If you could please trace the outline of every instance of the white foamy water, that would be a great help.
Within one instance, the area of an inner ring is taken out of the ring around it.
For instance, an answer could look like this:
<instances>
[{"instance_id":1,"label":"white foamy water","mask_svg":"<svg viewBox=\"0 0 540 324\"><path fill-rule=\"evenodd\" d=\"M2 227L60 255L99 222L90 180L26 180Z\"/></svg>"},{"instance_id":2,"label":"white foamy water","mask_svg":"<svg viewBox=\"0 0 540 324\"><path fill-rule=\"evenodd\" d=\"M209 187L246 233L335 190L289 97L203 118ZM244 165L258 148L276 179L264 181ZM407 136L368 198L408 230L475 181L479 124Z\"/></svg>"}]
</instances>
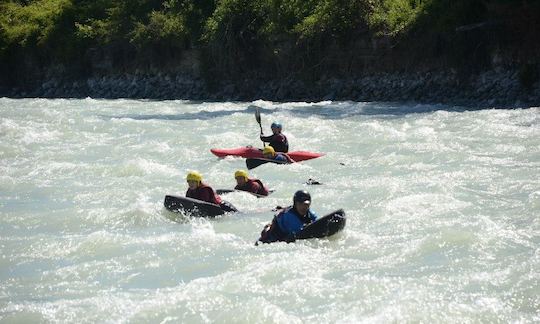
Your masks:
<instances>
[{"instance_id":1,"label":"white foamy water","mask_svg":"<svg viewBox=\"0 0 540 324\"><path fill-rule=\"evenodd\" d=\"M93 323L99 322L172 323L224 322L229 323L387 323L391 322L458 323L531 323L540 321L540 109L486 110L442 106L343 102L299 103L202 103L178 101L0 99L0 323L60 322ZM261 107L263 126L268 135L271 121L282 121L292 149L327 153L324 157L289 166L264 165L250 172L276 190L269 198L257 199L241 192L222 196L244 212L215 219L192 219L167 212L162 205L165 194L185 194L185 173L196 168L214 188L233 188L234 171L245 166L243 158L216 159L208 149L261 144L252 104ZM348 224L343 232L329 239L253 246L262 228L273 217L272 207L289 204L296 189L309 189L313 198L312 208L321 216L341 207L347 212ZM323 183L320 187L304 185L310 177Z\"/></svg>"}]
</instances>

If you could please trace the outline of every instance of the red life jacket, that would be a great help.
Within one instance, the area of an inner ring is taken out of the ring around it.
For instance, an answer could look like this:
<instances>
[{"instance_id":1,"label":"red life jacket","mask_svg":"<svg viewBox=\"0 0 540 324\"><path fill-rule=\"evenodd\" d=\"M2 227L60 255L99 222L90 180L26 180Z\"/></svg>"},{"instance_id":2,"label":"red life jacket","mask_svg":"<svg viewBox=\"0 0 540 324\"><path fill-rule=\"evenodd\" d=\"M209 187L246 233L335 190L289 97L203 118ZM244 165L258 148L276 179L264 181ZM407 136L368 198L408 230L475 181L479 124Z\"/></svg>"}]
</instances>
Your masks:
<instances>
[{"instance_id":1,"label":"red life jacket","mask_svg":"<svg viewBox=\"0 0 540 324\"><path fill-rule=\"evenodd\" d=\"M234 189L246 191L261 195L266 196L270 193L267 187L258 179L253 179L249 178L247 182L242 185L237 185ZM255 188L255 184L258 184L258 188L256 190Z\"/></svg>"},{"instance_id":2,"label":"red life jacket","mask_svg":"<svg viewBox=\"0 0 540 324\"><path fill-rule=\"evenodd\" d=\"M192 198L220 205L222 201L220 196L216 194L214 190L209 186L208 185L201 182L199 186L195 189L188 189L186 193L186 197Z\"/></svg>"},{"instance_id":3,"label":"red life jacket","mask_svg":"<svg viewBox=\"0 0 540 324\"><path fill-rule=\"evenodd\" d=\"M256 182L260 185L259 192L258 190L257 194L265 196L268 196L269 192L268 188L263 184L261 180L257 179L249 179Z\"/></svg>"}]
</instances>

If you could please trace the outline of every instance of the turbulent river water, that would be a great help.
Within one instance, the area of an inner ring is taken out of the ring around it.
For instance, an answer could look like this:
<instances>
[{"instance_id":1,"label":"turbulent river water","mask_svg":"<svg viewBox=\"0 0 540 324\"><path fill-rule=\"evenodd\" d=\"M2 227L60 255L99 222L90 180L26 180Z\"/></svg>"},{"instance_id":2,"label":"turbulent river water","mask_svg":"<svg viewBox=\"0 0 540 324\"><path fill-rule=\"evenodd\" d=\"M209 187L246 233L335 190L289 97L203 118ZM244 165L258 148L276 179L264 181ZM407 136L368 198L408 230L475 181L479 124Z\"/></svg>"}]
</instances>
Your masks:
<instances>
[{"instance_id":1,"label":"turbulent river water","mask_svg":"<svg viewBox=\"0 0 540 324\"><path fill-rule=\"evenodd\" d=\"M445 323L505 322L529 323L540 322L540 107L509 110L391 103L326 102L310 103L150 101L124 100L86 100L4 99L0 100L0 323L73 322L195 323L204 322L251 323L308 323L406 322ZM290 165L264 165L250 171L250 175L261 179L276 191L268 198L260 199L242 192L222 196L243 212L211 219L193 218L165 211L162 200L166 194L184 195L187 188L185 177L188 170L198 170L213 188L233 188L235 170L246 167L243 158L219 159L210 153L209 148L231 148L249 145L262 147L254 106L260 107L264 132L270 134L270 122L281 121L292 149L327 153L324 157ZM344 231L330 238L254 246L262 227L273 218L272 207L289 204L296 189L306 189L312 194L312 209L321 216L342 207L348 218ZM324 185L306 186L309 177Z\"/></svg>"}]
</instances>

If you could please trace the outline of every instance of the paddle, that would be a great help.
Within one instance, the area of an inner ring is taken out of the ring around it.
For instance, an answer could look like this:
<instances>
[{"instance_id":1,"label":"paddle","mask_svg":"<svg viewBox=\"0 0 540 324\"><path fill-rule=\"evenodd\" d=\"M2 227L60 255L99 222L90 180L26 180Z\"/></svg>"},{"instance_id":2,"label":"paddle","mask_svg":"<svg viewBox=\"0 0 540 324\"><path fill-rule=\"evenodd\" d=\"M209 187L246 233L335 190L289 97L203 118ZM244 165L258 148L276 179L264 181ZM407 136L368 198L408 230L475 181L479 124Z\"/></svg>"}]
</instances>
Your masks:
<instances>
[{"instance_id":1,"label":"paddle","mask_svg":"<svg viewBox=\"0 0 540 324\"><path fill-rule=\"evenodd\" d=\"M255 109L255 116L256 120L260 127L260 134L262 137L263 133L261 121L260 111L258 106L256 106ZM263 147L265 147L265 143L263 140Z\"/></svg>"},{"instance_id":2,"label":"paddle","mask_svg":"<svg viewBox=\"0 0 540 324\"><path fill-rule=\"evenodd\" d=\"M234 192L245 192L249 193L258 197L266 197L266 196L243 190L231 189L216 189L216 193L220 195L222 194L226 194ZM270 194L274 192L274 189L270 189L268 190L269 194Z\"/></svg>"},{"instance_id":3,"label":"paddle","mask_svg":"<svg viewBox=\"0 0 540 324\"><path fill-rule=\"evenodd\" d=\"M216 189L216 192L218 195L225 194L237 191L233 189Z\"/></svg>"},{"instance_id":4,"label":"paddle","mask_svg":"<svg viewBox=\"0 0 540 324\"><path fill-rule=\"evenodd\" d=\"M248 170L254 169L255 168L261 165L266 163L285 164L289 164L289 162L281 161L277 161L272 159L260 158L246 158L246 166Z\"/></svg>"}]
</instances>

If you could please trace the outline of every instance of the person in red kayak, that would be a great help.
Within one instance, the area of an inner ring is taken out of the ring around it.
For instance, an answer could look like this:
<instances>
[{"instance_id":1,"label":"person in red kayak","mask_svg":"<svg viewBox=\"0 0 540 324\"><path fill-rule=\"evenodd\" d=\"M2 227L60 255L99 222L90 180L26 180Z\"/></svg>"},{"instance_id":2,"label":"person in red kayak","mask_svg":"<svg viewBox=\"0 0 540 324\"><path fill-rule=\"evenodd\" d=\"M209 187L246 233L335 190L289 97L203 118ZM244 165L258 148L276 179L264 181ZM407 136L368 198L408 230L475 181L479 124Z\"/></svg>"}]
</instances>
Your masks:
<instances>
[{"instance_id":1,"label":"person in red kayak","mask_svg":"<svg viewBox=\"0 0 540 324\"><path fill-rule=\"evenodd\" d=\"M234 175L237 182L237 186L233 189L238 190L245 191L264 196L268 196L269 192L268 188L258 179L248 177L248 173L244 170L237 170Z\"/></svg>"},{"instance_id":2,"label":"person in red kayak","mask_svg":"<svg viewBox=\"0 0 540 324\"><path fill-rule=\"evenodd\" d=\"M202 182L202 176L199 172L195 171L191 171L187 174L186 178L188 185L188 189L186 193L186 197L195 199L219 205L225 211L237 211L236 208L226 201L222 201L221 197L217 195L214 189L208 185Z\"/></svg>"},{"instance_id":3,"label":"person in red kayak","mask_svg":"<svg viewBox=\"0 0 540 324\"><path fill-rule=\"evenodd\" d=\"M288 141L286 137L282 132L282 125L276 121L271 124L271 129L273 134L269 136L263 136L263 134L260 135L260 139L265 143L269 143L269 145L273 147L276 152L282 152L287 153L289 149Z\"/></svg>"},{"instance_id":4,"label":"person in red kayak","mask_svg":"<svg viewBox=\"0 0 540 324\"><path fill-rule=\"evenodd\" d=\"M272 146L266 146L263 150L263 157L269 159L284 163L293 163L295 162L288 154L280 152L276 152Z\"/></svg>"}]
</instances>

